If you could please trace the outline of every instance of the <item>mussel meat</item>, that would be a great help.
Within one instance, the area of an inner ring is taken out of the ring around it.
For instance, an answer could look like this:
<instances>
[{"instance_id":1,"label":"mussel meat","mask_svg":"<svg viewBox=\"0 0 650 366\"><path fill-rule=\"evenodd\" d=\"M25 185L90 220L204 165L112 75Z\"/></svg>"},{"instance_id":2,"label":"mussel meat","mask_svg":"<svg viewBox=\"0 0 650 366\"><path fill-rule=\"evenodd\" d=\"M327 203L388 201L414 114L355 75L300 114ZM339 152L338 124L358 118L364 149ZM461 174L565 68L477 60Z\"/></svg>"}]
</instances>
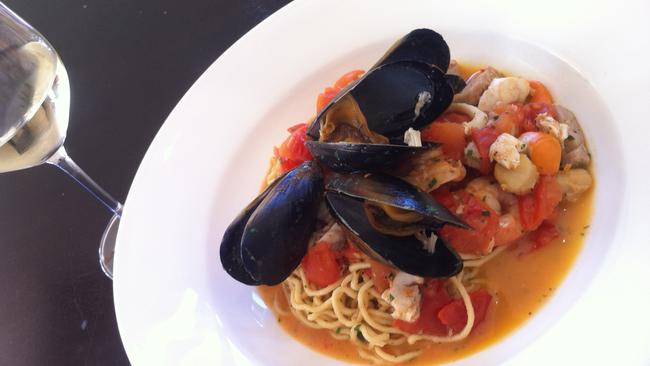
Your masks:
<instances>
[{"instance_id":1,"label":"mussel meat","mask_svg":"<svg viewBox=\"0 0 650 366\"><path fill-rule=\"evenodd\" d=\"M462 259L439 237L433 253L424 249L422 242L413 235L405 236L394 236L385 234L378 231L372 226L368 219L363 200L334 192L326 192L325 194L328 205L333 214L337 219L356 239L357 246L369 256L413 275L424 277L450 277L460 272L463 266Z\"/></svg>"},{"instance_id":2,"label":"mussel meat","mask_svg":"<svg viewBox=\"0 0 650 366\"><path fill-rule=\"evenodd\" d=\"M465 223L455 216L435 200L432 196L401 179L383 174L358 173L356 174L336 175L327 181L326 190L363 200L376 206L383 207L389 217L402 221L438 228L444 224L450 224L464 228L470 228ZM420 220L415 220L418 215ZM406 211L401 213L397 210ZM394 210L388 209L391 206Z\"/></svg>"}]
</instances>

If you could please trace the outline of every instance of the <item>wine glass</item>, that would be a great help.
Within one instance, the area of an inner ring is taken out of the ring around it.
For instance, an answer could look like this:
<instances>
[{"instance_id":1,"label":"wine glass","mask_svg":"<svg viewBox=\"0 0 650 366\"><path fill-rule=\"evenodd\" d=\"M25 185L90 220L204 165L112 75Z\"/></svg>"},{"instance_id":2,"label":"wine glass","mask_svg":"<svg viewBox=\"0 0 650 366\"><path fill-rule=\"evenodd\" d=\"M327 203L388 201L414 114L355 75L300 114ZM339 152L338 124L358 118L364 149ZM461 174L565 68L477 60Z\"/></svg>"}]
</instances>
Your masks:
<instances>
[{"instance_id":1,"label":"wine glass","mask_svg":"<svg viewBox=\"0 0 650 366\"><path fill-rule=\"evenodd\" d=\"M114 214L102 236L99 249L100 265L105 274L112 279L113 271L113 255L117 230L122 211L122 204L116 200L87 175L68 155L63 145L69 121L70 89L68 77L65 67L54 49L40 33L0 2L0 173L23 169L46 163L57 167L67 174L88 191Z\"/></svg>"}]
</instances>

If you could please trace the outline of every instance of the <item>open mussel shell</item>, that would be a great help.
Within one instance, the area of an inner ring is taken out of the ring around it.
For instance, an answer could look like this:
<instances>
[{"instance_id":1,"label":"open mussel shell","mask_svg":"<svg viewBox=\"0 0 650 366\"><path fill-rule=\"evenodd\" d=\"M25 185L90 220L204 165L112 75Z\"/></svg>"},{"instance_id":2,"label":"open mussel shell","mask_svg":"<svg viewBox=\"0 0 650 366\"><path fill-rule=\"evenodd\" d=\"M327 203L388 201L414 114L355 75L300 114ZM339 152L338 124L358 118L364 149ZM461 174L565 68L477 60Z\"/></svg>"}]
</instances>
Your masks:
<instances>
[{"instance_id":1,"label":"open mussel shell","mask_svg":"<svg viewBox=\"0 0 650 366\"><path fill-rule=\"evenodd\" d=\"M437 143L421 147L413 147L405 145L389 144L379 144L332 142L328 143L315 141L307 141L306 145L313 157L322 164L335 171L342 172L353 172L357 171L370 172L374 172L390 170L410 158L430 149L438 147Z\"/></svg>"},{"instance_id":2,"label":"open mussel shell","mask_svg":"<svg viewBox=\"0 0 650 366\"><path fill-rule=\"evenodd\" d=\"M451 87L447 82L443 72L424 63L411 61L399 61L374 68L348 87L340 92L317 116L309 128L307 134L318 141L320 134L320 127L331 107L345 96L350 95L365 118L368 128L374 132L388 137L401 136L410 127L418 129L430 123L448 108L452 101L454 93Z\"/></svg>"},{"instance_id":3,"label":"open mussel shell","mask_svg":"<svg viewBox=\"0 0 650 366\"><path fill-rule=\"evenodd\" d=\"M244 210L229 227L223 237L220 250L221 260L225 270L238 281L252 285L274 285L283 281L296 268L307 251L309 238L315 227L318 207L321 201L323 189L323 178L319 167L310 160L295 168L279 179Z\"/></svg>"},{"instance_id":4,"label":"open mussel shell","mask_svg":"<svg viewBox=\"0 0 650 366\"><path fill-rule=\"evenodd\" d=\"M357 173L357 174L336 175L329 180L326 186L326 190L335 192L381 205L386 205L413 212L423 216L423 225L441 226L448 223L463 228L469 228L469 226L436 201L431 195L421 190L402 179L384 174Z\"/></svg>"},{"instance_id":5,"label":"open mussel shell","mask_svg":"<svg viewBox=\"0 0 650 366\"><path fill-rule=\"evenodd\" d=\"M418 61L436 67L445 73L449 67L450 59L450 49L443 37L438 33L430 29L422 28L413 30L393 44L389 50L381 57L373 67L399 61Z\"/></svg>"},{"instance_id":6,"label":"open mussel shell","mask_svg":"<svg viewBox=\"0 0 650 366\"><path fill-rule=\"evenodd\" d=\"M392 236L384 234L374 229L369 222L361 200L335 192L326 192L326 200L334 216L356 239L356 243L363 252L375 259L383 262L405 272L418 276L436 278L454 276L464 268L461 258L439 237L433 253L425 250L422 243L414 236Z\"/></svg>"}]
</instances>

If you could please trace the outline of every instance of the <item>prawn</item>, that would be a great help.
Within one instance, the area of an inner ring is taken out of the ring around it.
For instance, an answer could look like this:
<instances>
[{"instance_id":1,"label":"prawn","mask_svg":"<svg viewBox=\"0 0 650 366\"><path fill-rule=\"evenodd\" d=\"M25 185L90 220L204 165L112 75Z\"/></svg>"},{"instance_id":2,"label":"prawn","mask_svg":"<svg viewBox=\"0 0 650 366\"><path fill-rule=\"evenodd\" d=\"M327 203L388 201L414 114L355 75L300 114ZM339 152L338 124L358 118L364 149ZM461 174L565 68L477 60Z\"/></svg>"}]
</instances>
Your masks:
<instances>
[{"instance_id":1,"label":"prawn","mask_svg":"<svg viewBox=\"0 0 650 366\"><path fill-rule=\"evenodd\" d=\"M494 106L499 102L507 103L524 102L530 92L530 87L529 82L525 79L517 77L505 77L503 78L497 78L492 81L485 92L484 91L479 100L478 107L482 111L487 112L491 111Z\"/></svg>"}]
</instances>

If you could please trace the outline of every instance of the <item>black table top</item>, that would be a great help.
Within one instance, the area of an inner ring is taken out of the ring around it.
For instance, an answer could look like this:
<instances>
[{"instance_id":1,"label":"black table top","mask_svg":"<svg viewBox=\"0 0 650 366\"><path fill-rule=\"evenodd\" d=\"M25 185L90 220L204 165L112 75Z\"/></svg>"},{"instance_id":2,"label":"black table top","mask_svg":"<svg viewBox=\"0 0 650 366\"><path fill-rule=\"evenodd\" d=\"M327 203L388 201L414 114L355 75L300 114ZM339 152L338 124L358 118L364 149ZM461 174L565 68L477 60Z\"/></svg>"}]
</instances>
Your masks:
<instances>
[{"instance_id":1,"label":"black table top","mask_svg":"<svg viewBox=\"0 0 650 366\"><path fill-rule=\"evenodd\" d=\"M38 29L56 48L70 76L72 100L69 130L65 145L69 154L85 171L120 201L124 201L139 164L160 126L187 89L216 58L248 30L285 4L287 0L194 0L189 2L165 0L2 0L11 8ZM100 237L111 214L66 176L50 165L0 175L0 298L0 365L123 365L129 363L119 336L113 305L112 283L99 269L97 251Z\"/></svg>"}]
</instances>

